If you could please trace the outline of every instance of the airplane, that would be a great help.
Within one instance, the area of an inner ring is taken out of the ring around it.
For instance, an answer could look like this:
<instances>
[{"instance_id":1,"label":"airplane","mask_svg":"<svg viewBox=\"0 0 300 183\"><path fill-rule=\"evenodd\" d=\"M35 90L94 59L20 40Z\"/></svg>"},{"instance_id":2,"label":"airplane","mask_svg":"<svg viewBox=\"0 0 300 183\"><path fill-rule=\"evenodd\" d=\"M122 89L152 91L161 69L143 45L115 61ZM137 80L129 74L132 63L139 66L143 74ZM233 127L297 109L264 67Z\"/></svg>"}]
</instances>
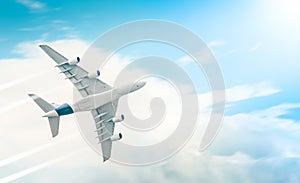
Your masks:
<instances>
[{"instance_id":1,"label":"airplane","mask_svg":"<svg viewBox=\"0 0 300 183\"><path fill-rule=\"evenodd\" d=\"M55 61L61 73L65 74L66 78L71 81L74 86L79 92L83 98L70 105L66 103L61 105L51 104L34 94L28 94L34 101L45 113L43 116L48 118L53 138L58 135L59 128L60 116L68 115L76 112L87 111L91 111L92 116L93 116L96 128L96 134L102 149L103 163L111 157L112 143L114 141L122 140L122 133L114 134L115 123L121 122L125 119L123 114L119 115L116 115L116 111L119 98L125 95L138 90L145 86L146 82L142 81L139 81L135 83L130 83L117 88L110 86L99 79L100 71L96 69L96 72L90 73L77 65L80 61L79 57L69 60L47 45L39 45L40 48L50 57Z\"/></svg>"}]
</instances>

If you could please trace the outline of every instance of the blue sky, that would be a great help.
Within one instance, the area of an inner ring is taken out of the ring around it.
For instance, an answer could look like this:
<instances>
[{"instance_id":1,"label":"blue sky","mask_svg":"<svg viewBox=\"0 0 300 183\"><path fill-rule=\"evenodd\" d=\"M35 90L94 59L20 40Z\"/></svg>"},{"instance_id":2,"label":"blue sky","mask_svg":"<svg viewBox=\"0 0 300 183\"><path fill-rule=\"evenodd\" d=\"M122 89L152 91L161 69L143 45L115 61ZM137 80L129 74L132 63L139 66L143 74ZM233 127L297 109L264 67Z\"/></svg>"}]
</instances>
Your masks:
<instances>
[{"instance_id":1,"label":"blue sky","mask_svg":"<svg viewBox=\"0 0 300 183\"><path fill-rule=\"evenodd\" d=\"M216 1L207 2L197 1L178 2L170 1L161 2L157 1L142 2L134 1L130 3L122 1L90 1L74 3L70 1L58 1L40 2L36 8L24 3L33 1L1 1L1 22L5 25L0 29L1 51L1 58L9 58L15 56L14 47L21 42L38 39L44 37L48 40L58 40L72 35L91 42L102 33L117 25L130 21L142 19L162 19L176 22L190 29L196 33L207 43L214 40L219 40L226 43L222 46L215 48L216 54L226 76L226 85L231 86L246 82L256 82L262 78L278 83L280 87L295 89L295 82L291 79L299 77L297 67L293 67L299 59L299 24L293 15L286 15L287 10L277 10L278 7L268 5L268 1L242 1L228 1L224 2ZM253 54L249 50L255 47L259 47ZM237 74L243 78L237 80ZM283 8L289 8L293 6L292 2L291 5ZM233 73L232 67L236 68ZM291 18L295 20L286 21Z\"/></svg>"},{"instance_id":2,"label":"blue sky","mask_svg":"<svg viewBox=\"0 0 300 183\"><path fill-rule=\"evenodd\" d=\"M280 125L288 123L288 128L295 128L289 123L298 123L300 119L299 107L291 104L300 104L299 92L300 64L300 2L296 0L269 0L239 1L235 0L223 1L138 1L97 1L89 0L85 1L31 0L6 0L0 2L0 20L1 24L0 35L0 62L3 68L13 68L7 63L16 60L30 60L30 54L24 54L23 43L34 43L35 41L50 42L61 40L81 40L80 44L90 44L100 35L112 28L126 22L144 19L160 19L174 22L184 26L194 32L206 42L214 53L223 72L226 88L230 89L236 87L242 92L246 90L250 94L239 99L231 99L226 114L226 118L229 122L236 122L239 116L239 120L258 119L254 124L266 132L261 136L272 141L271 135L276 141L278 137L273 132L283 133L283 143L294 145L293 142L300 136L287 134L292 131L279 129ZM266 159L256 163L245 169L249 182L253 182L258 179L250 179L255 175L251 167L261 168L273 165ZM254 158L241 144L241 151L233 147L228 150L233 158ZM7 70L2 70L0 87L5 88L5 83L10 81ZM216 141L216 145L211 149L211 154L215 155L224 150L221 141ZM288 160L283 158L284 162L275 172L284 167L293 170L300 165L291 164ZM265 156L280 154L274 145L270 148L272 152L267 152ZM232 135L225 136L231 132L228 126L224 126L228 133L221 135L225 139L233 140ZM276 126L274 131L266 129L268 121ZM250 130L249 135L246 131L247 139L254 138L257 134ZM239 128L243 131L245 126L233 125L234 129ZM142 170L130 170L130 174L134 175ZM214 162L200 158L213 167ZM296 155L300 150L289 147ZM255 145L249 140L250 146L254 148L260 148ZM29 71L24 71L24 77L30 76ZM264 92L263 88L270 91L265 94L258 94ZM186 175L180 178L193 180ZM183 162L175 160L171 165ZM300 161L297 157L293 157L296 163ZM263 117L262 112L267 112L267 117ZM155 172L162 168L154 167ZM233 134L239 135L239 132L233 131ZM203 178L197 177L201 180L212 180ZM224 166L223 161L217 165ZM268 111L274 112L273 117ZM263 91L256 91L261 87ZM227 176L234 176L229 172ZM296 175L295 180L300 181ZM111 174L107 169L106 173ZM219 166L218 170L222 170Z\"/></svg>"}]
</instances>

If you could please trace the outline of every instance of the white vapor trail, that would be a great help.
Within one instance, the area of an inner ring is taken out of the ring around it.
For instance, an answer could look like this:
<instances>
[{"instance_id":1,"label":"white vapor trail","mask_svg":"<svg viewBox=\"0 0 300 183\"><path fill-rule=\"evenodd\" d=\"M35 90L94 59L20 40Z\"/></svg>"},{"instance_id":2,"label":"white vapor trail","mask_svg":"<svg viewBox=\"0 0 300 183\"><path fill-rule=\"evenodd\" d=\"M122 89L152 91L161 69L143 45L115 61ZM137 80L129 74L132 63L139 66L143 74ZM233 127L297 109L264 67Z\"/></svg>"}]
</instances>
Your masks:
<instances>
[{"instance_id":1,"label":"white vapor trail","mask_svg":"<svg viewBox=\"0 0 300 183\"><path fill-rule=\"evenodd\" d=\"M82 152L88 148L83 148L85 149L78 150L69 154L64 155L59 157L45 162L27 169L23 170L0 179L0 183L5 183L13 181L23 177L27 175L35 172L39 170L54 164L63 160L69 158L69 157Z\"/></svg>"},{"instance_id":2,"label":"white vapor trail","mask_svg":"<svg viewBox=\"0 0 300 183\"><path fill-rule=\"evenodd\" d=\"M30 150L24 152L13 156L0 161L0 168L4 166L14 162L21 159L29 156L36 153L46 149L53 146L67 141L79 135L73 135L71 136L70 136L60 140L46 144Z\"/></svg>"},{"instance_id":3,"label":"white vapor trail","mask_svg":"<svg viewBox=\"0 0 300 183\"><path fill-rule=\"evenodd\" d=\"M12 103L9 105L2 107L0 105L0 113L4 113L5 112L13 109L17 107L21 106L29 101L33 100L25 94L23 95L27 97L23 99L16 102ZM45 94L53 93L60 90L63 87L59 87L59 88L52 89L42 93L42 95L47 95Z\"/></svg>"},{"instance_id":4,"label":"white vapor trail","mask_svg":"<svg viewBox=\"0 0 300 183\"><path fill-rule=\"evenodd\" d=\"M41 71L40 73L29 75L31 76L24 77L10 81L6 83L2 84L0 84L0 91L4 90L19 84L26 81L37 77L43 74L44 74L44 72L42 73Z\"/></svg>"},{"instance_id":5,"label":"white vapor trail","mask_svg":"<svg viewBox=\"0 0 300 183\"><path fill-rule=\"evenodd\" d=\"M24 104L29 101L31 100L29 98L25 98L16 102L12 103L9 105L2 107L0 107L0 113L3 113L10 110L20 106Z\"/></svg>"}]
</instances>

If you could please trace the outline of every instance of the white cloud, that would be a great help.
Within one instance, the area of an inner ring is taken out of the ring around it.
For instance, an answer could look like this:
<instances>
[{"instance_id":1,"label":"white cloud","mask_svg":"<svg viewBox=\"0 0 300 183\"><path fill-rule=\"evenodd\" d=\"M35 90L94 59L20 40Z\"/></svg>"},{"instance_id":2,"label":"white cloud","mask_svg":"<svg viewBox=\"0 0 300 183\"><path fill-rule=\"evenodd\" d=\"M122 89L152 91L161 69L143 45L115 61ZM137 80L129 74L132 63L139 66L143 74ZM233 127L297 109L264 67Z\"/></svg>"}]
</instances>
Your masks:
<instances>
[{"instance_id":1,"label":"white cloud","mask_svg":"<svg viewBox=\"0 0 300 183\"><path fill-rule=\"evenodd\" d=\"M299 157L300 150L298 143L300 137L299 133L300 125L291 119L270 118L260 117L255 114L237 114L237 115L225 117L223 127L212 146L204 152L197 152L199 137L194 139L178 154L177 154L166 163L160 165L143 168L123 168L117 169L112 173L117 175L119 171L122 172L117 180L128 180L129 177L136 177L135 182L181 182L185 181L190 182L225 182L223 181L236 183L241 182L300 182L300 177L298 172L300 160ZM113 175L105 177L106 182L114 180ZM286 110L290 109L290 105L284 109ZM98 180L103 180L99 178L94 177ZM281 112L276 114L282 114Z\"/></svg>"},{"instance_id":2,"label":"white cloud","mask_svg":"<svg viewBox=\"0 0 300 183\"><path fill-rule=\"evenodd\" d=\"M26 58L29 58L35 60L43 59L44 61L45 59L49 60L49 58L39 47L40 44L48 44L60 52L68 58L74 58L78 56L82 56L85 51L88 47L89 44L85 41L79 39L73 38L72 39L56 40L58 41L49 42L45 42L43 39L25 42L23 42L19 43L13 51L15 53L17 53L21 55Z\"/></svg>"},{"instance_id":3,"label":"white cloud","mask_svg":"<svg viewBox=\"0 0 300 183\"><path fill-rule=\"evenodd\" d=\"M2 183L11 182L21 178L25 176L47 167L66 159L79 154L79 152L83 152L81 151L83 150L79 151L78 150L73 152L62 156L56 157L55 159L51 159L47 161L29 168L26 169L10 175L6 177L2 178L0 178L0 182Z\"/></svg>"},{"instance_id":4,"label":"white cloud","mask_svg":"<svg viewBox=\"0 0 300 183\"><path fill-rule=\"evenodd\" d=\"M188 55L186 55L181 57L177 60L184 66L187 65L191 63L195 62L193 58Z\"/></svg>"},{"instance_id":5,"label":"white cloud","mask_svg":"<svg viewBox=\"0 0 300 183\"><path fill-rule=\"evenodd\" d=\"M239 51L236 49L232 49L228 51L222 56L226 56L237 53Z\"/></svg>"},{"instance_id":6,"label":"white cloud","mask_svg":"<svg viewBox=\"0 0 300 183\"><path fill-rule=\"evenodd\" d=\"M33 27L24 27L17 29L20 31L35 31L40 30L44 27L42 26L37 26Z\"/></svg>"},{"instance_id":7,"label":"white cloud","mask_svg":"<svg viewBox=\"0 0 300 183\"><path fill-rule=\"evenodd\" d=\"M234 102L242 100L244 100L256 97L261 97L271 95L279 92L280 90L272 86L270 83L266 82L259 82L261 83L250 84L240 85L226 90L226 95L227 93L226 100L228 102Z\"/></svg>"},{"instance_id":8,"label":"white cloud","mask_svg":"<svg viewBox=\"0 0 300 183\"><path fill-rule=\"evenodd\" d=\"M34 11L39 10L41 10L45 8L46 6L45 4L39 1L33 0L17 0L16 2L21 4L28 8L29 9Z\"/></svg>"},{"instance_id":9,"label":"white cloud","mask_svg":"<svg viewBox=\"0 0 300 183\"><path fill-rule=\"evenodd\" d=\"M186 55L181 57L177 60L180 65L185 66L192 63L196 63L205 64L209 63L215 59L214 55L212 54L212 50L209 49L205 47L204 47L198 51L199 52L194 53L194 57L195 56L197 60L195 61L192 56Z\"/></svg>"},{"instance_id":10,"label":"white cloud","mask_svg":"<svg viewBox=\"0 0 300 183\"><path fill-rule=\"evenodd\" d=\"M197 56L198 60L201 64L204 64L208 62L209 61L214 59L214 57L212 53L214 51L210 50L214 47L222 46L226 44L226 42L218 40L215 40L210 42L206 45L210 48L208 49L204 48L204 49L199 50L199 52L195 54ZM182 64L180 65L185 66L192 63L196 63L198 61L195 61L192 57L188 55L184 55L178 59L179 64Z\"/></svg>"},{"instance_id":11,"label":"white cloud","mask_svg":"<svg viewBox=\"0 0 300 183\"><path fill-rule=\"evenodd\" d=\"M249 52L253 52L259 49L262 45L262 44L263 43L259 42L257 43L250 48L249 51Z\"/></svg>"},{"instance_id":12,"label":"white cloud","mask_svg":"<svg viewBox=\"0 0 300 183\"><path fill-rule=\"evenodd\" d=\"M296 144L300 138L300 135L296 132L300 130L300 125L295 120L276 117L288 113L290 109L299 108L300 104L280 105L263 110L250 113L242 113L231 116L226 116L224 120L224 125L216 140L210 149L212 153L226 156L231 155L238 151L248 155L255 159L276 157L285 158L286 151L294 152L294 154L300 153L300 148ZM265 113L265 111L269 111L275 108L281 108L281 110L273 110L273 113Z\"/></svg>"},{"instance_id":13,"label":"white cloud","mask_svg":"<svg viewBox=\"0 0 300 183\"><path fill-rule=\"evenodd\" d=\"M267 82L259 82L261 83L248 84L240 85L229 88L225 90L226 100L227 105L230 105L231 103L258 97L263 97L271 95L280 92L280 90L269 83ZM221 91L210 91L212 92L202 93L204 94L199 94L199 102L202 110L212 105L212 94L214 94L218 95ZM217 104L224 101L216 101L216 105Z\"/></svg>"},{"instance_id":14,"label":"white cloud","mask_svg":"<svg viewBox=\"0 0 300 183\"><path fill-rule=\"evenodd\" d=\"M289 112L289 110L296 108L300 108L300 103L286 103L271 107L267 109L259 111L255 111L252 113L258 116L272 118L278 117L282 115L290 113Z\"/></svg>"},{"instance_id":15,"label":"white cloud","mask_svg":"<svg viewBox=\"0 0 300 183\"><path fill-rule=\"evenodd\" d=\"M21 78L10 81L9 82L0 84L0 93L1 91L2 90L9 89L9 88L19 84L26 81L31 79L40 75L41 73L39 74L35 74L23 77L24 78Z\"/></svg>"},{"instance_id":16,"label":"white cloud","mask_svg":"<svg viewBox=\"0 0 300 183\"><path fill-rule=\"evenodd\" d=\"M13 156L6 159L1 160L0 163L0 167L7 165L19 160L35 154L45 150L49 148L59 144L70 140L70 138L75 137L73 136L68 136L70 137L65 137L62 139L57 140L50 143L39 146L33 149L27 150L29 151L22 152L18 154Z\"/></svg>"},{"instance_id":17,"label":"white cloud","mask_svg":"<svg viewBox=\"0 0 300 183\"><path fill-rule=\"evenodd\" d=\"M222 46L226 44L224 41L217 40L213 40L215 41L212 41L208 43L208 47L212 48L213 47Z\"/></svg>"}]
</instances>

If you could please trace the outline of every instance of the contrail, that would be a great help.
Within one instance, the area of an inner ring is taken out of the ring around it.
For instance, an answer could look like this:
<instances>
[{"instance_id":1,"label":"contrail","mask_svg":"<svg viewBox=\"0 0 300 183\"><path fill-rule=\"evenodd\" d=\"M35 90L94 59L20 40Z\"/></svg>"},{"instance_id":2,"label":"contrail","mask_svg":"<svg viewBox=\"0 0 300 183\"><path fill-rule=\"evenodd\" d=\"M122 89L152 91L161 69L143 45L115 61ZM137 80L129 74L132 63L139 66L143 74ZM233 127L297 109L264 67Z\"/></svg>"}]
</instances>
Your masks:
<instances>
[{"instance_id":1,"label":"contrail","mask_svg":"<svg viewBox=\"0 0 300 183\"><path fill-rule=\"evenodd\" d=\"M6 106L2 107L0 107L0 113L2 113L12 109L20 106L32 100L26 95L26 98L25 98L14 103L12 103ZM54 92L58 91L63 87L59 87L59 88L52 89L45 92L43 92L43 96L44 95ZM25 94L24 95L25 97Z\"/></svg>"},{"instance_id":2,"label":"contrail","mask_svg":"<svg viewBox=\"0 0 300 183\"><path fill-rule=\"evenodd\" d=\"M2 167L6 165L14 162L21 159L43 150L53 146L67 141L79 135L73 135L68 137L67 137L63 139L43 145L38 147L24 152L13 156L6 159L0 161L0 167Z\"/></svg>"},{"instance_id":3,"label":"contrail","mask_svg":"<svg viewBox=\"0 0 300 183\"><path fill-rule=\"evenodd\" d=\"M24 170L18 172L8 176L1 179L0 178L0 183L5 183L13 181L23 177L27 175L35 172L46 167L54 164L68 158L73 155L80 153L87 149L88 148L83 148L85 149L78 150L69 154L53 159L40 164Z\"/></svg>"},{"instance_id":4,"label":"contrail","mask_svg":"<svg viewBox=\"0 0 300 183\"><path fill-rule=\"evenodd\" d=\"M22 105L29 101L29 97L28 99L23 99L18 101L14 103L12 103L9 105L2 107L0 107L0 113L2 113L17 107Z\"/></svg>"},{"instance_id":5,"label":"contrail","mask_svg":"<svg viewBox=\"0 0 300 183\"><path fill-rule=\"evenodd\" d=\"M33 74L29 76L20 78L18 79L13 80L3 84L0 84L0 91L7 89L23 82L31 79L41 75L45 73L44 72L40 72L40 73Z\"/></svg>"}]
</instances>

